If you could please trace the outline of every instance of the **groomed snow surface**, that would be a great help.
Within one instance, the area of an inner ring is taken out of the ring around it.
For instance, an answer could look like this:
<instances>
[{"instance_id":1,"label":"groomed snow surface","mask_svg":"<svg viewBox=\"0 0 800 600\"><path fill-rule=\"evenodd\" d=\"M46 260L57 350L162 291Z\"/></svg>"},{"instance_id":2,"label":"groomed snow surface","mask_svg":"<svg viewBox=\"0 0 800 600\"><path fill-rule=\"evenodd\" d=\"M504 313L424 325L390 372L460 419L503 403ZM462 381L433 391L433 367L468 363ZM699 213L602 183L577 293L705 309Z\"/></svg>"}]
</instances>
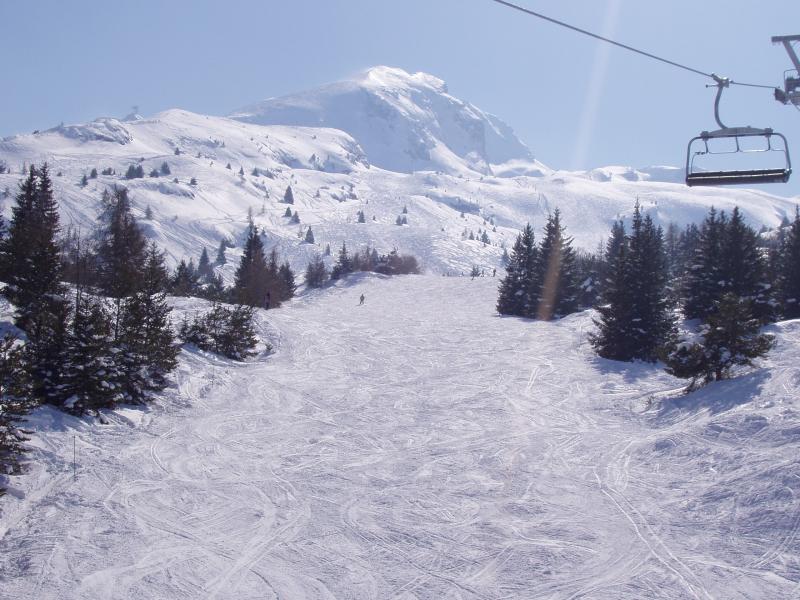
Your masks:
<instances>
[{"instance_id":1,"label":"groomed snow surface","mask_svg":"<svg viewBox=\"0 0 800 600\"><path fill-rule=\"evenodd\" d=\"M363 275L333 288L306 295L265 316L276 353L239 366L195 352L183 352L176 387L149 410L125 409L109 414L107 426L39 409L31 473L13 480L13 494L2 499L0 554L0 597L9 599L358 598L770 598L800 596L799 422L796 404L800 385L800 320L774 326L779 344L762 368L684 398L679 394L682 384L654 366L615 363L596 358L586 340L592 313L577 314L555 323L531 322L494 314L497 280L414 276L391 279ZM78 454L77 477L72 474L73 435Z\"/></svg>"}]
</instances>

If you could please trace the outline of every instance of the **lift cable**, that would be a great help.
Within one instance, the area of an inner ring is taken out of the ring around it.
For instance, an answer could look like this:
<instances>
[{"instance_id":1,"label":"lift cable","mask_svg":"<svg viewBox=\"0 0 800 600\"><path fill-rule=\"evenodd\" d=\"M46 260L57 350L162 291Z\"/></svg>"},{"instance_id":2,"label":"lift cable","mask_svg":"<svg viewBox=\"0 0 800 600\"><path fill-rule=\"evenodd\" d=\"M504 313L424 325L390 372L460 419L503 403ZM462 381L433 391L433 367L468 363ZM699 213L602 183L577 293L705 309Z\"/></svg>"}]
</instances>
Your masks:
<instances>
[{"instance_id":1,"label":"lift cable","mask_svg":"<svg viewBox=\"0 0 800 600\"><path fill-rule=\"evenodd\" d=\"M566 28L641 55L667 64L717 81L717 79L713 73L708 73L664 58L622 43L616 41L547 16L506 0L490 0L496 3ZM743 86L770 89L775 89L775 85L765 85L746 83L729 80L729 84Z\"/></svg>"}]
</instances>

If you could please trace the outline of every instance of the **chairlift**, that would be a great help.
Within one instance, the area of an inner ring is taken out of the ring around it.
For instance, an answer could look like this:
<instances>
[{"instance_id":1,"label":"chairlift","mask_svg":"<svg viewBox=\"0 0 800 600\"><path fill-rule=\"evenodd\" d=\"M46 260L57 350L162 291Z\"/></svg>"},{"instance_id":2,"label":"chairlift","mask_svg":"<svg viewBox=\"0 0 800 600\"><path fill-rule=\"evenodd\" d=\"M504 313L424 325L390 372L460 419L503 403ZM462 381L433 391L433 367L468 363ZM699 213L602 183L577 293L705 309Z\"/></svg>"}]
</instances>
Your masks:
<instances>
[{"instance_id":1,"label":"chairlift","mask_svg":"<svg viewBox=\"0 0 800 600\"><path fill-rule=\"evenodd\" d=\"M686 185L691 186L712 186L742 184L784 183L788 181L792 171L787 140L783 135L768 128L762 129L750 127L726 127L721 121L719 115L719 104L723 89L730 85L730 79L711 74L717 83L717 93L715 101L715 118L720 129L713 131L705 131L690 140L687 148L686 171ZM766 168L720 169L707 170L702 168L703 159L711 157L724 157L724 155L734 155L748 162L757 155L761 163L766 158L772 159L777 157L777 161ZM754 141L763 143L763 147L755 148L751 147ZM724 144L729 144L728 149L717 149Z\"/></svg>"},{"instance_id":2,"label":"chairlift","mask_svg":"<svg viewBox=\"0 0 800 600\"><path fill-rule=\"evenodd\" d=\"M784 88L775 88L775 99L784 104L792 104L800 106L800 58L798 58L792 43L800 41L800 35L791 35L787 36L775 36L771 38L772 43L781 43L786 50L795 68L784 72Z\"/></svg>"}]
</instances>

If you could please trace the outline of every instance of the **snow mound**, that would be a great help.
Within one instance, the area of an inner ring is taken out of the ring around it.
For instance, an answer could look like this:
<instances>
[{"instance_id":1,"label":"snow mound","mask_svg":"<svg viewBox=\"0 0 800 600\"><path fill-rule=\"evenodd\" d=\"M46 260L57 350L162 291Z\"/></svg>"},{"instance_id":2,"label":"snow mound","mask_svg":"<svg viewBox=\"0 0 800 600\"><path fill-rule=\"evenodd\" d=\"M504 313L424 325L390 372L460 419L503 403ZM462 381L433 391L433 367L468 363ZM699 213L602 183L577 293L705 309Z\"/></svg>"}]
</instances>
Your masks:
<instances>
[{"instance_id":1,"label":"snow mound","mask_svg":"<svg viewBox=\"0 0 800 600\"><path fill-rule=\"evenodd\" d=\"M119 120L112 118L100 118L92 122L84 125L60 125L52 129L48 130L48 132L58 133L66 138L73 139L82 142L89 142L96 141L117 143L123 145L131 143L133 138L129 131Z\"/></svg>"}]
</instances>

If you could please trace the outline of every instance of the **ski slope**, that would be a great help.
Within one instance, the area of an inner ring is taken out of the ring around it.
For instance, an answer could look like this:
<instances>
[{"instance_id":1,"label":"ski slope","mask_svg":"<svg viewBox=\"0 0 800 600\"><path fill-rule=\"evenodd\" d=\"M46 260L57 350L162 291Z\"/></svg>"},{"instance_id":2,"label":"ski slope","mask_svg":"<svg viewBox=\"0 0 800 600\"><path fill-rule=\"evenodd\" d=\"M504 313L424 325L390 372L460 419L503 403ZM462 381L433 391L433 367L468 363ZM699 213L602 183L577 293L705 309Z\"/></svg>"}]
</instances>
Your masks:
<instances>
[{"instance_id":1,"label":"ski slope","mask_svg":"<svg viewBox=\"0 0 800 600\"><path fill-rule=\"evenodd\" d=\"M800 595L800 430L797 407L800 384L800 320L774 325L779 344L761 369L682 398L679 382L654 366L615 363L596 358L585 340L592 314L577 314L555 323L523 321L494 314L497 280L425 276L363 276L299 298L267 314L260 326L277 348L273 355L237 365L194 352L183 352L176 387L149 410L125 409L108 415L109 425L99 425L42 409L36 413L35 462L30 475L15 479L14 495L4 498L0 529L0 598L74 599L453 598L671 598L778 599ZM71 471L73 434L78 454L77 477Z\"/></svg>"}]
</instances>

